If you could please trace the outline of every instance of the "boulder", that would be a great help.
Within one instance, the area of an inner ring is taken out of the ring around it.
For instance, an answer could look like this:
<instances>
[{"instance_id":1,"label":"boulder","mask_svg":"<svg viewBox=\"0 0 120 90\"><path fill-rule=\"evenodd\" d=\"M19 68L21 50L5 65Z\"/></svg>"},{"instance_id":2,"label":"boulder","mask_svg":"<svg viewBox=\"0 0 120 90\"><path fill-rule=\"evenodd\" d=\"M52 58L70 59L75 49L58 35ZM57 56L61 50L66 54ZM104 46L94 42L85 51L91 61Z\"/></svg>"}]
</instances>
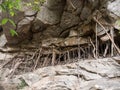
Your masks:
<instances>
[{"instance_id":1,"label":"boulder","mask_svg":"<svg viewBox=\"0 0 120 90\"><path fill-rule=\"evenodd\" d=\"M23 1L22 7L19 11L15 11L16 14L13 16L11 16L6 13L4 13L2 14L2 18L7 18L9 16L9 17L13 22L14 20L14 22L16 26L14 26L9 22L6 23L8 24L1 26L3 27L3 31L7 39L7 44L10 45L15 45L19 43L24 40L29 39L31 35L30 31L32 22L33 21L35 17L36 11L33 11L31 7L24 6L24 2ZM18 37L17 35L13 36L10 34L10 30L12 29L14 30L18 33Z\"/></svg>"},{"instance_id":2,"label":"boulder","mask_svg":"<svg viewBox=\"0 0 120 90\"><path fill-rule=\"evenodd\" d=\"M108 10L117 16L120 17L120 9L119 8L120 0L111 0L113 1L109 1L107 8Z\"/></svg>"},{"instance_id":3,"label":"boulder","mask_svg":"<svg viewBox=\"0 0 120 90\"><path fill-rule=\"evenodd\" d=\"M79 24L80 20L78 16L74 15L73 14L68 12L64 12L61 19L60 27L64 29L64 30L67 29L68 29L75 26Z\"/></svg>"},{"instance_id":4,"label":"boulder","mask_svg":"<svg viewBox=\"0 0 120 90\"><path fill-rule=\"evenodd\" d=\"M41 8L40 12L38 12L37 19L41 21L45 24L53 25L56 24L60 22L61 16L62 15L65 4L65 0L46 0L46 1L42 7Z\"/></svg>"},{"instance_id":5,"label":"boulder","mask_svg":"<svg viewBox=\"0 0 120 90\"><path fill-rule=\"evenodd\" d=\"M6 40L5 34L2 34L0 37L0 47L6 46L5 45L7 42L7 38Z\"/></svg>"},{"instance_id":6,"label":"boulder","mask_svg":"<svg viewBox=\"0 0 120 90\"><path fill-rule=\"evenodd\" d=\"M73 63L64 65L60 65L47 67L41 68L36 70L36 71L19 76L16 76L16 78L21 78L22 76L24 80L28 86L27 86L21 90L34 90L32 89L39 90L37 89L42 90L95 90L99 89L106 90L118 90L120 89L120 85L119 81L120 73L119 68L120 70L120 65L113 59L109 58L105 58L105 59L92 60L78 61L77 63ZM16 79L11 80L12 81Z\"/></svg>"}]
</instances>

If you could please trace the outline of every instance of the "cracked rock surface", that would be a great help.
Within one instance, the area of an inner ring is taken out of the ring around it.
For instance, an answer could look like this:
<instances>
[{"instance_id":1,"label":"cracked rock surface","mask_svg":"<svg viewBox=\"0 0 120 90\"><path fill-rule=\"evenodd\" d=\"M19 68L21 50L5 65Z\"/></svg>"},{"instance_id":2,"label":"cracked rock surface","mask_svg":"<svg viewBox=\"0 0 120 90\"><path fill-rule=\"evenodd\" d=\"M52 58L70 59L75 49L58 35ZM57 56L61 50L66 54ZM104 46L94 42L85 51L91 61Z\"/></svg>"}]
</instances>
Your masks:
<instances>
[{"instance_id":1,"label":"cracked rock surface","mask_svg":"<svg viewBox=\"0 0 120 90\"><path fill-rule=\"evenodd\" d=\"M104 58L106 59L90 60L85 60L83 61L79 60L78 62L64 65L50 66L38 69L32 72L21 75L14 76L14 78L10 79L4 77L5 80L3 80L4 82L1 81L1 87L5 89L2 90L14 90L6 88L6 85L10 87L13 87L14 85L14 88L19 86L23 81L27 84L20 89L20 90L98 90L98 89L103 90L120 90L120 66L114 59L108 58ZM2 72L1 70L1 75L5 75ZM14 89L17 90L19 90L18 88Z\"/></svg>"}]
</instances>

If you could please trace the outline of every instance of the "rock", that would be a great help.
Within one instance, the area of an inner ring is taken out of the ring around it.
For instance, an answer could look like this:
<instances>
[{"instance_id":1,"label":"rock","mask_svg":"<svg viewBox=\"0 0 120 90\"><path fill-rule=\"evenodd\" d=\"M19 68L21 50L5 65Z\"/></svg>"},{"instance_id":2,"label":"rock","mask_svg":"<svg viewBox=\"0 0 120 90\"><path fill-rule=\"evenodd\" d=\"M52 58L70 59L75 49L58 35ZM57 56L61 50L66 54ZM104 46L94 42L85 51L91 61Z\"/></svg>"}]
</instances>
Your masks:
<instances>
[{"instance_id":1,"label":"rock","mask_svg":"<svg viewBox=\"0 0 120 90\"><path fill-rule=\"evenodd\" d=\"M24 80L25 80L25 82L28 86L32 86L34 83L38 82L41 78L41 77L35 74L31 73L27 74L26 74L20 77Z\"/></svg>"},{"instance_id":2,"label":"rock","mask_svg":"<svg viewBox=\"0 0 120 90\"><path fill-rule=\"evenodd\" d=\"M41 33L46 29L47 25L46 25L42 22L41 21L36 19L33 24L32 27L32 32L35 33L41 32Z\"/></svg>"},{"instance_id":3,"label":"rock","mask_svg":"<svg viewBox=\"0 0 120 90\"><path fill-rule=\"evenodd\" d=\"M39 81L34 83L29 87L28 86L21 90L31 90L33 89L38 90L36 89L43 90L94 90L98 89L107 90L119 90L120 88L120 82L119 84L120 79L118 78L116 78L120 76L119 68L119 64L117 64L113 59L105 58L107 59L92 60L80 61L76 63L67 64L65 65L61 65L46 67L39 69L33 72L34 74L36 74L31 77L35 78L34 77L35 76L36 79L39 75L40 78ZM25 75L28 76L28 74Z\"/></svg>"},{"instance_id":4,"label":"rock","mask_svg":"<svg viewBox=\"0 0 120 90\"><path fill-rule=\"evenodd\" d=\"M1 85L0 89L3 90L18 90L16 86L14 85L12 85L8 83L5 83Z\"/></svg>"},{"instance_id":5,"label":"rock","mask_svg":"<svg viewBox=\"0 0 120 90\"><path fill-rule=\"evenodd\" d=\"M0 81L0 86L4 88L3 90L18 90L18 86L21 82L18 78L16 79L17 78L11 79L6 77L4 81ZM1 90L1 87L0 89Z\"/></svg>"},{"instance_id":6,"label":"rock","mask_svg":"<svg viewBox=\"0 0 120 90\"><path fill-rule=\"evenodd\" d=\"M47 38L49 39L42 40L42 46L45 47L49 47L53 45L54 45L58 46L60 42L61 43L63 40L63 38Z\"/></svg>"},{"instance_id":7,"label":"rock","mask_svg":"<svg viewBox=\"0 0 120 90\"><path fill-rule=\"evenodd\" d=\"M91 70L95 75L95 73L100 75L104 77L109 77L110 78L115 77L119 77L120 73L119 69L120 69L119 65L115 62L108 58L109 59L103 59L105 60L101 62L102 59L99 59L99 60L95 62L96 61L91 62L87 61L83 63L80 63L79 66L80 68L90 72ZM109 63L107 62L113 62L111 63L107 64Z\"/></svg>"},{"instance_id":8,"label":"rock","mask_svg":"<svg viewBox=\"0 0 120 90\"><path fill-rule=\"evenodd\" d=\"M52 76L56 75L55 68L56 67L49 67L51 68L47 67L45 68L39 69L33 72L42 77ZM49 71L50 71L50 72L49 73Z\"/></svg>"},{"instance_id":9,"label":"rock","mask_svg":"<svg viewBox=\"0 0 120 90\"><path fill-rule=\"evenodd\" d=\"M98 25L97 28L97 34L100 38L102 41L106 41L110 39L109 38L106 34L106 33L102 27ZM110 28L109 26L107 27L108 26L105 27L107 32L109 32Z\"/></svg>"},{"instance_id":10,"label":"rock","mask_svg":"<svg viewBox=\"0 0 120 90\"><path fill-rule=\"evenodd\" d=\"M36 43L40 44L42 39L44 38L43 34L40 32L33 34L33 37L32 42L34 42L34 44L38 44Z\"/></svg>"},{"instance_id":11,"label":"rock","mask_svg":"<svg viewBox=\"0 0 120 90\"><path fill-rule=\"evenodd\" d=\"M13 54L1 53L0 51L0 61L4 61L3 62L12 58L17 54ZM6 59L6 60L5 61L5 59Z\"/></svg>"},{"instance_id":12,"label":"rock","mask_svg":"<svg viewBox=\"0 0 120 90\"><path fill-rule=\"evenodd\" d=\"M119 64L120 64L120 56L116 56L118 57L113 57L114 60Z\"/></svg>"},{"instance_id":13,"label":"rock","mask_svg":"<svg viewBox=\"0 0 120 90\"><path fill-rule=\"evenodd\" d=\"M42 6L40 11L37 16L37 19L41 21L45 24L53 25L59 23L61 18L62 13L65 5L65 0L50 0L52 1L47 0L46 1L43 6Z\"/></svg>"},{"instance_id":14,"label":"rock","mask_svg":"<svg viewBox=\"0 0 120 90\"><path fill-rule=\"evenodd\" d=\"M18 31L17 29L18 36L16 37L18 40L17 39L18 43L23 41L32 39L32 32L30 31L31 27L31 23L32 25L31 20L29 20L26 18L25 18L19 23L18 24ZM15 37L14 36L14 38L15 38Z\"/></svg>"},{"instance_id":15,"label":"rock","mask_svg":"<svg viewBox=\"0 0 120 90\"><path fill-rule=\"evenodd\" d=\"M37 12L32 10L31 8L29 9L24 12L25 16L34 16Z\"/></svg>"},{"instance_id":16,"label":"rock","mask_svg":"<svg viewBox=\"0 0 120 90\"><path fill-rule=\"evenodd\" d=\"M22 89L19 90L34 90L32 88L28 87L25 87Z\"/></svg>"},{"instance_id":17,"label":"rock","mask_svg":"<svg viewBox=\"0 0 120 90\"><path fill-rule=\"evenodd\" d=\"M0 89L3 90L4 90L4 87L0 85Z\"/></svg>"},{"instance_id":18,"label":"rock","mask_svg":"<svg viewBox=\"0 0 120 90\"><path fill-rule=\"evenodd\" d=\"M38 82L32 85L32 88L42 90L73 90L77 88L78 86L77 81L78 83L77 77L73 76L70 76L62 75L60 76L56 76L52 78L53 77L48 77L44 78ZM42 87L37 87L40 86Z\"/></svg>"},{"instance_id":19,"label":"rock","mask_svg":"<svg viewBox=\"0 0 120 90\"><path fill-rule=\"evenodd\" d=\"M120 89L120 85L119 81L110 80L106 79L99 79L97 80L93 80L86 82L83 83L81 82L80 90L99 90L97 89L104 90L119 90Z\"/></svg>"},{"instance_id":20,"label":"rock","mask_svg":"<svg viewBox=\"0 0 120 90\"><path fill-rule=\"evenodd\" d=\"M120 0L116 0L109 2L107 9L111 12L120 17L120 9L119 8Z\"/></svg>"},{"instance_id":21,"label":"rock","mask_svg":"<svg viewBox=\"0 0 120 90\"><path fill-rule=\"evenodd\" d=\"M7 40L4 34L3 33L0 37L0 47L6 46L5 45L7 42Z\"/></svg>"},{"instance_id":22,"label":"rock","mask_svg":"<svg viewBox=\"0 0 120 90\"><path fill-rule=\"evenodd\" d=\"M2 47L1 49L0 47L0 51L3 53L14 53L20 51L20 48L18 46L17 48L13 47L14 48L10 47Z\"/></svg>"},{"instance_id":23,"label":"rock","mask_svg":"<svg viewBox=\"0 0 120 90\"><path fill-rule=\"evenodd\" d=\"M76 25L78 25L79 21L80 21L78 16L73 15L73 14L68 12L64 12L62 16L61 23L60 22L60 27L64 29L69 29L67 28L74 27Z\"/></svg>"},{"instance_id":24,"label":"rock","mask_svg":"<svg viewBox=\"0 0 120 90\"><path fill-rule=\"evenodd\" d=\"M3 26L3 32L5 35L8 43L18 43L18 38L16 38L12 37L10 33L10 29L14 29L15 31L16 27L14 27L9 21L7 24ZM9 18L15 22L15 24L18 24L16 23L24 17L24 13L22 12L17 11L15 16L13 17L11 17ZM3 16L2 14L2 18L6 18L7 17L5 13ZM16 36L15 35L15 37L16 37Z\"/></svg>"},{"instance_id":25,"label":"rock","mask_svg":"<svg viewBox=\"0 0 120 90\"><path fill-rule=\"evenodd\" d=\"M59 38L60 36L62 31L63 31L65 30L60 27L58 26L60 25L55 25L51 26L47 27L47 28L43 33L44 36L48 38L51 37L55 38ZM67 34L61 36L62 37L63 37Z\"/></svg>"},{"instance_id":26,"label":"rock","mask_svg":"<svg viewBox=\"0 0 120 90\"><path fill-rule=\"evenodd\" d=\"M92 35L93 35L94 31L93 33L94 28L93 30L94 25L93 25L89 23L90 24L82 25L84 26L79 25L78 28L78 32L80 37L81 36L85 37L86 35L86 37Z\"/></svg>"},{"instance_id":27,"label":"rock","mask_svg":"<svg viewBox=\"0 0 120 90\"><path fill-rule=\"evenodd\" d=\"M90 17L92 13L91 8L92 7L85 6L82 11L80 15L80 19L83 20L83 21L88 19L88 17Z\"/></svg>"},{"instance_id":28,"label":"rock","mask_svg":"<svg viewBox=\"0 0 120 90\"><path fill-rule=\"evenodd\" d=\"M69 37L64 39L62 38L51 38L43 40L42 41L42 46L45 47L57 46L62 47L71 46L75 46L80 44L81 45L90 43L89 42L87 38L86 38L75 36L71 37Z\"/></svg>"},{"instance_id":29,"label":"rock","mask_svg":"<svg viewBox=\"0 0 120 90\"><path fill-rule=\"evenodd\" d=\"M97 20L98 20L98 21L100 24L97 24L97 26L94 26L94 31L96 33L97 32L97 36L100 37L100 38L102 41L107 41L111 39L108 36L107 33L110 35L111 35L111 32L110 32L111 30L115 30L111 27L111 24L113 24L114 23L114 21L111 16L108 15L107 11L106 10L103 10L104 11L98 12L98 14L99 16ZM115 37L116 35L115 33L113 33L113 37ZM103 12L104 14L102 14ZM100 24L102 24L100 25Z\"/></svg>"},{"instance_id":30,"label":"rock","mask_svg":"<svg viewBox=\"0 0 120 90\"><path fill-rule=\"evenodd\" d=\"M17 76L15 76L15 78L10 79L6 78L6 80L0 84L1 86L5 88L9 86L10 87L12 88L14 86L15 88L17 84L18 86L20 82L20 78L21 78L29 85L20 90L23 90L60 90L94 90L98 89L107 90L119 90L120 88L120 78L119 80L120 74L120 65L114 61L115 60L110 58L107 58L103 59L93 60L77 61L79 62L63 65L51 66L37 69L33 72L32 72ZM11 89L9 90L13 90L15 89ZM16 85L15 83L16 81ZM15 90L17 90L16 88Z\"/></svg>"},{"instance_id":31,"label":"rock","mask_svg":"<svg viewBox=\"0 0 120 90\"><path fill-rule=\"evenodd\" d=\"M36 11L33 11L31 7L27 7L23 5L25 4L20 4L22 5L22 9L18 11L16 11L14 16L10 16L9 14L9 18L14 21L14 22L16 26L12 25L9 21L6 25L3 25L3 32L5 35L7 40L7 44L10 45L15 45L21 42L22 41L23 41L30 38L31 35L30 30L32 22L33 21L35 17ZM15 30L18 34L18 36L14 35L16 36L12 36L10 33L10 29L11 29ZM4 13L3 12L2 18L7 18L8 14Z\"/></svg>"},{"instance_id":32,"label":"rock","mask_svg":"<svg viewBox=\"0 0 120 90\"><path fill-rule=\"evenodd\" d=\"M120 19L119 19L117 20L116 20L115 24L114 22L114 27L119 30L120 30Z\"/></svg>"},{"instance_id":33,"label":"rock","mask_svg":"<svg viewBox=\"0 0 120 90\"><path fill-rule=\"evenodd\" d=\"M89 42L87 38L86 38L74 36L75 37L69 37L67 38L63 41L57 44L64 47L65 46L75 46L80 44L81 45L90 43Z\"/></svg>"},{"instance_id":34,"label":"rock","mask_svg":"<svg viewBox=\"0 0 120 90\"><path fill-rule=\"evenodd\" d=\"M76 15L79 15L80 14L83 7L83 3L85 2L78 0L71 0L67 1L66 9L68 12L72 12Z\"/></svg>"},{"instance_id":35,"label":"rock","mask_svg":"<svg viewBox=\"0 0 120 90\"><path fill-rule=\"evenodd\" d=\"M78 36L78 32L75 30L71 30L69 34L70 37L74 36Z\"/></svg>"},{"instance_id":36,"label":"rock","mask_svg":"<svg viewBox=\"0 0 120 90\"><path fill-rule=\"evenodd\" d=\"M1 81L4 81L9 73L10 69L6 68L4 68L0 70L0 75ZM0 68L1 68L1 67L0 66Z\"/></svg>"}]
</instances>

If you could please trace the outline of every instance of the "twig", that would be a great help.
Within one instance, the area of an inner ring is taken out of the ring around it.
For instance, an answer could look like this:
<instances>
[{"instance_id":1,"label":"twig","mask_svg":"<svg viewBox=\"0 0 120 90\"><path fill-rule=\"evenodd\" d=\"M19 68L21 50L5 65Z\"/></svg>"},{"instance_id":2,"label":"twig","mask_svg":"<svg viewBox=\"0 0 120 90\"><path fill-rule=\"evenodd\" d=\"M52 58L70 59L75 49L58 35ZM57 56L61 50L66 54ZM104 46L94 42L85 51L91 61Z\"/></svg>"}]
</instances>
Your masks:
<instances>
[{"instance_id":1,"label":"twig","mask_svg":"<svg viewBox=\"0 0 120 90\"><path fill-rule=\"evenodd\" d=\"M11 71L9 75L9 79L10 78L14 75L15 71L19 66L22 62L23 61L20 61L16 63L14 67Z\"/></svg>"},{"instance_id":2,"label":"twig","mask_svg":"<svg viewBox=\"0 0 120 90\"><path fill-rule=\"evenodd\" d=\"M111 49L111 56L115 55L114 54L114 46L112 42ZM114 39L114 32L112 27L111 26L110 35L111 33L111 38Z\"/></svg>"},{"instance_id":3,"label":"twig","mask_svg":"<svg viewBox=\"0 0 120 90\"><path fill-rule=\"evenodd\" d=\"M17 55L15 56L11 59L4 63L4 64L0 66L0 69L4 67L6 65L14 60L14 58L17 58L15 57L19 55Z\"/></svg>"},{"instance_id":4,"label":"twig","mask_svg":"<svg viewBox=\"0 0 120 90\"><path fill-rule=\"evenodd\" d=\"M49 53L45 58L42 66L44 67L45 66L49 63L49 58L48 60L49 55Z\"/></svg>"},{"instance_id":5,"label":"twig","mask_svg":"<svg viewBox=\"0 0 120 90\"><path fill-rule=\"evenodd\" d=\"M81 57L81 52L79 47L78 49L78 59L82 58Z\"/></svg>"},{"instance_id":6,"label":"twig","mask_svg":"<svg viewBox=\"0 0 120 90\"><path fill-rule=\"evenodd\" d=\"M27 60L31 60L34 59L34 58L36 54L39 50L38 48L33 54L32 57L31 57Z\"/></svg>"},{"instance_id":7,"label":"twig","mask_svg":"<svg viewBox=\"0 0 120 90\"><path fill-rule=\"evenodd\" d=\"M67 51L67 56L69 63L70 61L70 53L71 52Z\"/></svg>"},{"instance_id":8,"label":"twig","mask_svg":"<svg viewBox=\"0 0 120 90\"><path fill-rule=\"evenodd\" d=\"M94 43L92 41L90 37L90 43L91 43L93 47L93 52L92 50L94 58L96 58L95 49L96 51Z\"/></svg>"},{"instance_id":9,"label":"twig","mask_svg":"<svg viewBox=\"0 0 120 90\"><path fill-rule=\"evenodd\" d=\"M99 57L97 56L98 54L98 43L97 32L97 22L96 24L96 53L95 51L96 55L96 59Z\"/></svg>"},{"instance_id":10,"label":"twig","mask_svg":"<svg viewBox=\"0 0 120 90\"><path fill-rule=\"evenodd\" d=\"M103 56L105 57L107 53L108 49L108 44L106 42L106 46Z\"/></svg>"},{"instance_id":11,"label":"twig","mask_svg":"<svg viewBox=\"0 0 120 90\"><path fill-rule=\"evenodd\" d=\"M38 62L41 56L41 54L42 48L39 49L39 54L36 60L35 65L33 69L34 71L36 69Z\"/></svg>"},{"instance_id":12,"label":"twig","mask_svg":"<svg viewBox=\"0 0 120 90\"><path fill-rule=\"evenodd\" d=\"M65 54L64 52L64 58L65 64L67 61L66 52Z\"/></svg>"},{"instance_id":13,"label":"twig","mask_svg":"<svg viewBox=\"0 0 120 90\"><path fill-rule=\"evenodd\" d=\"M111 41L114 46L120 55L120 50L114 42L114 41L106 30L104 26L94 17L93 18L103 29Z\"/></svg>"},{"instance_id":14,"label":"twig","mask_svg":"<svg viewBox=\"0 0 120 90\"><path fill-rule=\"evenodd\" d=\"M77 9L76 8L73 4L71 0L67 0L68 3L69 1L69 3L72 7L73 9Z\"/></svg>"},{"instance_id":15,"label":"twig","mask_svg":"<svg viewBox=\"0 0 120 90\"><path fill-rule=\"evenodd\" d=\"M54 46L53 48L52 58L52 62L51 62L54 67L56 57L56 53L54 49Z\"/></svg>"}]
</instances>

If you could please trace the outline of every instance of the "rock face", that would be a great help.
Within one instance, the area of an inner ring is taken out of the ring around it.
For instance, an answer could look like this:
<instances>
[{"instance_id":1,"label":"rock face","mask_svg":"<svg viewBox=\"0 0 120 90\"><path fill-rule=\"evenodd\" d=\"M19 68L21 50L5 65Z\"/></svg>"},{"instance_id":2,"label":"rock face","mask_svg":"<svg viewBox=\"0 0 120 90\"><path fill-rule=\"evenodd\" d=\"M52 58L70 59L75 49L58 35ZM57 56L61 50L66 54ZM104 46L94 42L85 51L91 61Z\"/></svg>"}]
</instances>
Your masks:
<instances>
[{"instance_id":1,"label":"rock face","mask_svg":"<svg viewBox=\"0 0 120 90\"><path fill-rule=\"evenodd\" d=\"M40 80L38 77L38 81L37 81L31 85L32 84L29 84L31 88L35 89L44 90L87 90L94 89L92 90L101 89L105 90L103 89L111 90L120 89L120 81L118 77L120 76L120 67L114 60L107 58L109 59L100 59L97 61L92 60L86 61L79 61L79 63L67 64L67 65L51 67L47 67L45 68L39 69L34 72L32 72L40 77ZM27 77L23 79L26 80L24 81L28 80L30 79L27 79L32 77ZM116 80L114 79L112 78L116 78ZM30 81L32 82L31 79ZM108 64L109 62L109 66ZM25 88L24 90L26 90Z\"/></svg>"},{"instance_id":2,"label":"rock face","mask_svg":"<svg viewBox=\"0 0 120 90\"><path fill-rule=\"evenodd\" d=\"M25 87L20 90L96 90L100 89L105 90L119 90L120 88L120 66L114 59L106 58L104 59L93 60L89 60L81 61L81 60L76 63L67 64L65 65L61 65L46 67L39 69L38 69L33 72L24 74L25 75L16 76L16 78L10 79L9 86L12 85L19 85L16 87L19 87L20 83L23 83L23 79L27 86L22 86ZM5 88L5 86L9 80L9 79L5 82L4 80L5 85L1 84L2 87ZM9 89L4 89L7 90ZM16 88L15 90L17 90Z\"/></svg>"},{"instance_id":3,"label":"rock face","mask_svg":"<svg viewBox=\"0 0 120 90\"><path fill-rule=\"evenodd\" d=\"M120 16L118 7L119 0L113 0L109 2L108 7L106 2L110 0L46 0L40 11L36 12L32 10L28 7L23 8L21 11L17 11L17 15L13 17L9 17L13 20L15 20L16 27L14 27L9 23L5 26L3 26L4 31L3 31L6 36L6 39L2 36L0 38L1 41L4 39L5 41L7 38L7 43L14 45L25 40L31 40L31 43L27 43L27 47L23 47L22 49L16 48L18 49L12 51L21 51L18 56L18 58L13 59L12 66L14 67L13 63L19 62L19 63L23 62L21 67L17 67L17 66L13 69L9 70L8 68L0 69L0 89L11 90L18 90L18 88L22 90L119 90L120 88L120 64L119 66L120 61L120 57L114 58L106 58L104 59L99 55L102 59L94 60L84 60L80 58L92 57L91 53L95 54L97 50L95 39L97 37L100 42L98 48L98 52L104 56L107 56L107 53L111 54L112 52L111 46L112 47L111 43L108 43L110 38L106 35L106 31L110 35L111 27L112 25L113 30L120 29L115 26L116 19ZM14 74L14 69L16 70L16 67L21 69L26 68L26 70L32 69L40 66L45 66L53 64L58 62L60 64L63 60L63 62L68 63L64 60L69 60L68 62L75 62L73 63L63 65L51 66L40 68L32 72L27 73L22 75L14 76L11 79L7 77ZM0 54L1 55L0 59L3 60L3 56L9 59L14 57L10 54L4 55L12 50L0 49L1 52L5 53L5 54ZM9 32L10 27L16 30L19 36L12 37ZM39 43L34 47L40 50L36 50L32 45L34 43ZM114 15L109 12L107 12L108 10L112 12L118 16L114 18ZM4 46L6 42L1 42L0 42L0 46ZM25 58L20 56L25 53ZM38 65L35 67L34 66L37 62L38 59ZM116 32L115 33L116 36L120 37ZM120 42L116 44L120 47ZM29 67L26 67L26 63L28 63ZM31 39L33 35L33 39ZM41 50L41 46L43 49ZM79 54L81 55L79 58ZM102 48L100 46L101 44ZM117 56L116 52L115 53Z\"/></svg>"},{"instance_id":4,"label":"rock face","mask_svg":"<svg viewBox=\"0 0 120 90\"><path fill-rule=\"evenodd\" d=\"M69 0L50 0L52 1L46 0L44 4L40 7L40 11L35 11L31 9L31 7L22 5L24 6L23 7L20 11L16 11L16 15L14 17L10 17L11 19L15 21L16 27L14 27L9 23L6 24L8 25L3 26L4 32L8 42L8 44L15 45L19 43L27 40L28 41L32 41L32 39L36 41L42 42L43 39L56 38L61 38L65 39L69 38L69 42L66 43L69 43L73 40L68 37L74 36L84 37L91 37L93 40L94 38L95 33L97 33L97 35L103 42L109 40L109 38L103 28L104 27L107 31L109 33L111 29L111 23L115 28L119 29L114 24L116 20L117 19L112 16L111 15L109 11L108 13L108 10L119 16L119 11L117 3L119 3L119 0L112 1L107 0L102 1L100 0L94 0L96 1L91 0L87 1L73 0L67 1ZM16 31L18 34L18 36L15 36L13 38L9 32L9 29L11 29L11 28L16 30ZM92 18L97 18L98 22L104 26L102 27ZM75 34L70 31L76 32L79 34L73 35ZM73 45L75 45L80 44L75 42ZM6 17L6 13L5 16L3 13L3 18ZM109 1L108 6L107 3L108 1ZM112 7L115 5L115 6L113 9ZM97 24L97 28L96 26L96 22ZM66 46L70 46L72 45L68 45ZM87 42L85 41L84 41L85 43ZM114 34L113 37L115 36Z\"/></svg>"},{"instance_id":5,"label":"rock face","mask_svg":"<svg viewBox=\"0 0 120 90\"><path fill-rule=\"evenodd\" d=\"M55 24L59 23L61 18L62 13L66 2L65 0L50 0L52 1L47 0L46 1L43 6L42 6L40 11L37 16L37 18L43 22L43 23L52 25Z\"/></svg>"},{"instance_id":6,"label":"rock face","mask_svg":"<svg viewBox=\"0 0 120 90\"><path fill-rule=\"evenodd\" d=\"M120 26L119 22L120 18L119 20L120 16L120 10L118 9L120 1L118 0L114 0L113 2L109 2L108 7L107 7L110 12L111 12L111 16L115 18L116 20L116 22L114 24L115 28L119 30L120 30Z\"/></svg>"},{"instance_id":7,"label":"rock face","mask_svg":"<svg viewBox=\"0 0 120 90\"><path fill-rule=\"evenodd\" d=\"M107 7L109 11L117 15L118 16L120 16L120 12L119 8L118 10L120 1L119 0L115 0L111 2L109 2L108 7Z\"/></svg>"},{"instance_id":8,"label":"rock face","mask_svg":"<svg viewBox=\"0 0 120 90\"><path fill-rule=\"evenodd\" d=\"M5 46L5 45L7 42L7 40L4 34L3 33L0 37L0 43L1 41L0 46L1 47Z\"/></svg>"},{"instance_id":9,"label":"rock face","mask_svg":"<svg viewBox=\"0 0 120 90\"><path fill-rule=\"evenodd\" d=\"M16 12L15 16L13 16L13 17L5 13L2 14L2 18L8 18L8 15L10 19L14 21L16 26L12 25L9 21L6 25L1 26L3 27L3 31L7 39L7 44L14 45L15 45L24 40L29 39L32 35L30 31L32 22L33 21L35 17L36 11L33 11L31 7L28 7L24 6L24 2L23 2L21 10L17 11ZM12 29L14 29L18 34L18 36L11 36L10 31Z\"/></svg>"}]
</instances>

